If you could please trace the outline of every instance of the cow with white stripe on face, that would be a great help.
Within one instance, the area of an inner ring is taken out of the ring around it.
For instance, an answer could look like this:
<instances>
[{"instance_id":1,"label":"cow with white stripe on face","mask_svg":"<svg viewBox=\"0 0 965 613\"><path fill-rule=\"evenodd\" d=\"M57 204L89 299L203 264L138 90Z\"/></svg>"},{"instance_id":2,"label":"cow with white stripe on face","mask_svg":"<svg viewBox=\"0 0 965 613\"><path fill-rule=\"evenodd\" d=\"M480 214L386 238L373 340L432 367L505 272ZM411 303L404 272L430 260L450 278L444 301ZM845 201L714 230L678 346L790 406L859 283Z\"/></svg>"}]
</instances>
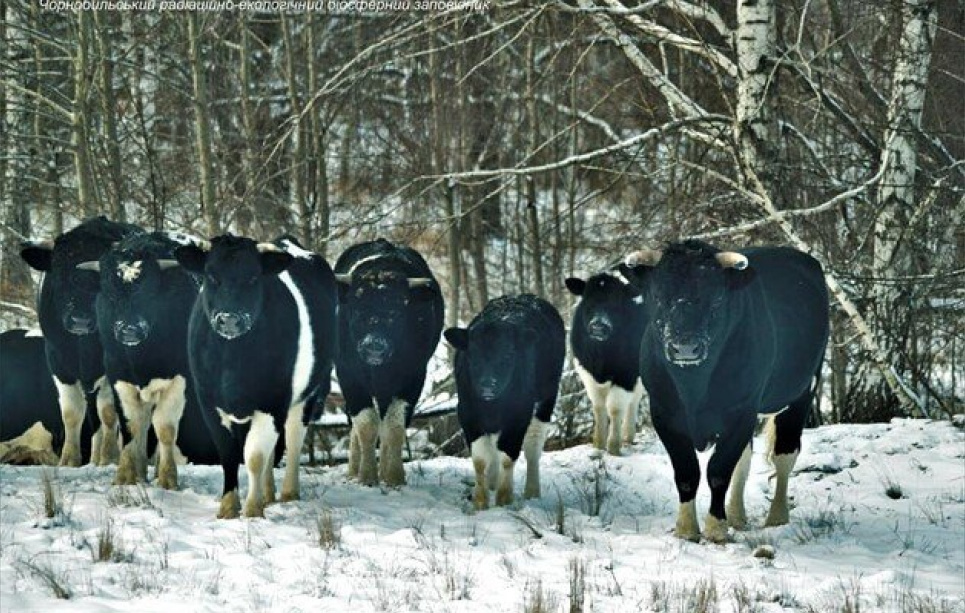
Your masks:
<instances>
[{"instance_id":1,"label":"cow with white stripe on face","mask_svg":"<svg viewBox=\"0 0 965 613\"><path fill-rule=\"evenodd\" d=\"M622 442L630 445L636 432L637 409L643 395L643 387L639 374L640 341L645 323L645 305L640 290L630 284L626 274L626 264L620 264L616 269L597 274L585 279L574 277L567 278L564 283L571 293L581 298L573 314L570 339L576 369L591 401L594 414L593 446L619 456Z\"/></svg>"},{"instance_id":2,"label":"cow with white stripe on face","mask_svg":"<svg viewBox=\"0 0 965 613\"><path fill-rule=\"evenodd\" d=\"M98 287L96 302L97 325L103 347L106 373L121 405L122 433L125 443L114 483L131 484L147 480L148 448L148 431L152 424L159 443L158 484L165 489L177 489L176 448L192 462L207 464L218 463L216 448L203 424L190 380L187 351L188 320L198 293L197 283L174 260L174 250L182 244L159 232L130 234L97 259L79 264L78 269L89 271L91 284Z\"/></svg>"},{"instance_id":3,"label":"cow with white stripe on face","mask_svg":"<svg viewBox=\"0 0 965 613\"><path fill-rule=\"evenodd\" d=\"M183 246L176 251L176 258L183 267L202 276L202 289L191 316L188 340L190 368L205 421L218 449L224 473L224 485L218 518L235 518L239 514L238 469L243 459L249 476L249 489L243 511L247 517L263 517L266 504L274 500L274 453L280 430L285 432L286 468L281 494L282 501L299 499L298 466L306 425L329 392L331 370L336 349L336 288L334 274L324 259L301 248L292 238L283 237L270 244L228 234L214 238L208 244Z\"/></svg>"},{"instance_id":4,"label":"cow with white stripe on face","mask_svg":"<svg viewBox=\"0 0 965 613\"><path fill-rule=\"evenodd\" d=\"M348 474L365 485L374 485L380 480L388 486L401 486L405 481L402 453L405 432L424 387L428 362L438 344L443 324L444 308L442 293L425 260L415 250L381 239L350 246L334 265L339 287L339 352L335 367L352 424ZM375 447L379 440L379 463L377 469Z\"/></svg>"}]
</instances>

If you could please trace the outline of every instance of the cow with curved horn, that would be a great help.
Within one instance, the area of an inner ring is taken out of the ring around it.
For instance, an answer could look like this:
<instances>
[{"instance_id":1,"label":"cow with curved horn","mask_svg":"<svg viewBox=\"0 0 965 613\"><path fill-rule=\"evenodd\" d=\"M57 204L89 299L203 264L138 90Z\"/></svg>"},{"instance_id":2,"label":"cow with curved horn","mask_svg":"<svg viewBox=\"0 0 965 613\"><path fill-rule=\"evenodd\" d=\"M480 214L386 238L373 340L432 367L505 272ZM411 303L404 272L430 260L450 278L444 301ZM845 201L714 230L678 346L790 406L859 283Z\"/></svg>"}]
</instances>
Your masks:
<instances>
[{"instance_id":1,"label":"cow with curved horn","mask_svg":"<svg viewBox=\"0 0 965 613\"><path fill-rule=\"evenodd\" d=\"M173 252L186 241L175 241L164 232L132 234L116 244L99 259L78 264L77 269L90 271L90 284L97 287L96 312L107 377L120 402L124 444L114 483L129 484L147 480L148 430L152 425L159 444L157 479L160 487L177 489L176 447L190 461L207 464L218 463L216 449L204 426L190 379L187 349L187 333L189 317L198 293L198 286L189 273L179 267Z\"/></svg>"},{"instance_id":2,"label":"cow with curved horn","mask_svg":"<svg viewBox=\"0 0 965 613\"><path fill-rule=\"evenodd\" d=\"M351 246L336 261L335 270L339 285L339 352L336 362L336 371L352 424L348 474L366 485L374 485L380 480L391 487L405 484L402 454L405 432L424 387L428 362L438 344L443 324L444 308L442 293L425 260L415 250L380 239ZM375 447L379 440L379 460L377 469Z\"/></svg>"},{"instance_id":3,"label":"cow with curved horn","mask_svg":"<svg viewBox=\"0 0 965 613\"><path fill-rule=\"evenodd\" d=\"M728 527L743 528L747 520L742 496L751 457L751 442L758 415L772 415L768 427L769 455L776 469L775 491L765 525L780 525L788 522L787 484L799 450L805 420L814 403L829 330L828 294L820 264L809 255L784 247L749 248L739 252L723 251L699 240L670 244L663 251L642 250L627 257L637 284L642 287L649 309L641 345L640 374L649 395L654 426L672 461L680 504L675 533L678 537L698 541L701 534L694 501L701 474L695 451L715 446L706 471L712 499L703 534L709 541L720 542L728 540ZM725 497L729 485L731 492L725 513Z\"/></svg>"},{"instance_id":4,"label":"cow with curved horn","mask_svg":"<svg viewBox=\"0 0 965 613\"><path fill-rule=\"evenodd\" d=\"M114 244L128 235L143 231L136 226L111 221L102 216L88 220L52 241L25 243L20 256L33 268L44 273L38 300L38 318L44 336L47 360L57 391L65 438L60 460L60 465L79 466L82 461L80 434L83 420L90 418L94 424L95 434L90 458L92 463L103 466L117 459L117 418L113 391L107 382L103 364L103 350L98 333L94 307L96 295L96 280L92 283L89 274L77 269L77 264L98 259ZM87 412L87 395L95 396L96 412Z\"/></svg>"},{"instance_id":5,"label":"cow with curved horn","mask_svg":"<svg viewBox=\"0 0 965 613\"><path fill-rule=\"evenodd\" d=\"M331 370L336 349L336 283L330 267L322 257L301 248L291 237L283 237L270 244L228 234L214 238L207 244L181 246L175 253L178 263L202 278L202 288L191 315L188 333L188 354L191 372L204 420L217 447L224 474L224 485L218 518L235 518L239 514L238 471L242 459L247 467L249 488L243 511L247 517L260 517L275 495L273 467L279 432L284 431L286 469L281 494L282 501L299 499L299 465L306 424L316 415L329 391Z\"/></svg>"}]
</instances>

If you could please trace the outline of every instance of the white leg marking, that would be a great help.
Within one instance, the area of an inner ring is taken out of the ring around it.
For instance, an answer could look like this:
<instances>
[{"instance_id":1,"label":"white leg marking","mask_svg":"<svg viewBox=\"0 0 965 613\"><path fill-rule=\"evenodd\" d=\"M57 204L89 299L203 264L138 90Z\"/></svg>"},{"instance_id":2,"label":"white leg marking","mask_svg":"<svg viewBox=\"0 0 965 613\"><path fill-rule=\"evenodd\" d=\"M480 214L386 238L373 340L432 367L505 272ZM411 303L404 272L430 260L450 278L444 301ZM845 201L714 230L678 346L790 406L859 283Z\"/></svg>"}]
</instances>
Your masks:
<instances>
[{"instance_id":1,"label":"white leg marking","mask_svg":"<svg viewBox=\"0 0 965 613\"><path fill-rule=\"evenodd\" d=\"M593 408L594 418L594 426L593 445L598 449L605 449L607 444L608 419L606 411L606 400L610 387L609 383L598 383L591 373L583 368L579 361L574 359L575 369L583 384Z\"/></svg>"},{"instance_id":2,"label":"white leg marking","mask_svg":"<svg viewBox=\"0 0 965 613\"><path fill-rule=\"evenodd\" d=\"M513 500L514 470L515 461L510 458L507 454L499 451L499 462L500 467L499 484L497 489L495 502L497 506L504 506L512 504Z\"/></svg>"},{"instance_id":3,"label":"white leg marking","mask_svg":"<svg viewBox=\"0 0 965 613\"><path fill-rule=\"evenodd\" d=\"M349 455L347 473L348 478L356 478L359 476L360 454L360 447L356 421L353 420L351 429L349 435Z\"/></svg>"},{"instance_id":4,"label":"white leg marking","mask_svg":"<svg viewBox=\"0 0 965 613\"><path fill-rule=\"evenodd\" d=\"M728 533L727 521L722 521L708 513L705 519L704 537L711 542L720 544L730 542L731 539Z\"/></svg>"},{"instance_id":5,"label":"white leg marking","mask_svg":"<svg viewBox=\"0 0 965 613\"><path fill-rule=\"evenodd\" d=\"M86 411L86 402L81 385L77 383L73 384L66 384L54 377L54 381L58 392L58 397L65 434L65 440L60 460L60 466L80 466L82 461L80 446L80 435L81 427Z\"/></svg>"},{"instance_id":6,"label":"white leg marking","mask_svg":"<svg viewBox=\"0 0 965 613\"><path fill-rule=\"evenodd\" d=\"M158 484L164 489L178 489L178 483L175 448L180 421L183 414L185 403L186 381L183 376L178 375L172 379L163 381L155 380L150 383L146 392L150 393L157 399L152 421L159 445L159 459L157 471ZM157 381L157 393L153 390Z\"/></svg>"},{"instance_id":7,"label":"white leg marking","mask_svg":"<svg viewBox=\"0 0 965 613\"><path fill-rule=\"evenodd\" d=\"M101 377L95 385L97 389L96 400L97 411L101 422L100 430L101 434L99 459L97 465L106 465L118 461L119 451L117 443L118 427L118 420L114 404L113 390L105 377Z\"/></svg>"},{"instance_id":8,"label":"white leg marking","mask_svg":"<svg viewBox=\"0 0 965 613\"><path fill-rule=\"evenodd\" d=\"M527 472L524 493L526 499L541 497L539 463L548 430L548 425L534 417L531 421L526 433L523 444L523 448L527 466Z\"/></svg>"},{"instance_id":9,"label":"white leg marking","mask_svg":"<svg viewBox=\"0 0 965 613\"><path fill-rule=\"evenodd\" d=\"M471 452L475 476L475 485L473 499L475 508L480 511L489 507L488 499L489 481L489 475L494 473L498 475L496 440L498 439L498 434L493 435L484 435L471 443Z\"/></svg>"},{"instance_id":10,"label":"white leg marking","mask_svg":"<svg viewBox=\"0 0 965 613\"><path fill-rule=\"evenodd\" d=\"M699 542L700 538L700 530L696 515L695 500L679 504L678 515L675 530L675 535L679 538L695 542Z\"/></svg>"},{"instance_id":11,"label":"white leg marking","mask_svg":"<svg viewBox=\"0 0 965 613\"><path fill-rule=\"evenodd\" d=\"M255 411L251 422L251 426L246 438L244 446L244 457L249 480L249 490L244 507L244 514L248 517L264 517L265 498L264 485L266 465L270 468L274 455L274 450L278 435L271 415L260 411Z\"/></svg>"},{"instance_id":12,"label":"white leg marking","mask_svg":"<svg viewBox=\"0 0 965 613\"><path fill-rule=\"evenodd\" d=\"M302 400L310 382L315 362L313 336L308 310L305 299L292 278L289 272L285 271L279 275L279 279L289 291L295 303L299 322L299 330L296 357L293 372L291 397L290 404L294 405Z\"/></svg>"},{"instance_id":13,"label":"white leg marking","mask_svg":"<svg viewBox=\"0 0 965 613\"><path fill-rule=\"evenodd\" d=\"M747 522L744 501L744 491L749 472L752 455L752 444L748 443L741 456L731 478L728 504L726 509L727 519L730 526L736 529L745 529Z\"/></svg>"},{"instance_id":14,"label":"white leg marking","mask_svg":"<svg viewBox=\"0 0 965 613\"><path fill-rule=\"evenodd\" d=\"M623 427L623 442L628 445L632 444L637 430L637 421L639 405L643 397L644 391L642 381L638 378L636 381L632 398L626 412Z\"/></svg>"},{"instance_id":15,"label":"white leg marking","mask_svg":"<svg viewBox=\"0 0 965 613\"><path fill-rule=\"evenodd\" d=\"M765 436L767 443L767 459L774 465L776 478L774 495L765 523L766 527L783 525L789 523L789 510L787 497L789 477L798 456L798 451L790 454L775 455L774 451L776 442L776 414L769 418L765 426Z\"/></svg>"},{"instance_id":16,"label":"white leg marking","mask_svg":"<svg viewBox=\"0 0 965 613\"><path fill-rule=\"evenodd\" d=\"M138 387L128 382L118 381L114 386L124 415L127 421L127 429L132 439L122 449L114 484L129 485L142 481L146 481L147 463L147 430L150 424L150 414L151 406L143 402Z\"/></svg>"},{"instance_id":17,"label":"white leg marking","mask_svg":"<svg viewBox=\"0 0 965 613\"><path fill-rule=\"evenodd\" d=\"M379 478L388 486L400 486L405 484L405 475L402 458L405 436L405 418L407 403L400 399L393 399L380 425L379 460Z\"/></svg>"},{"instance_id":18,"label":"white leg marking","mask_svg":"<svg viewBox=\"0 0 965 613\"><path fill-rule=\"evenodd\" d=\"M606 448L611 455L620 455L623 429L627 414L635 396L634 391L629 391L613 384L610 389L606 404L610 422Z\"/></svg>"},{"instance_id":19,"label":"white leg marking","mask_svg":"<svg viewBox=\"0 0 965 613\"><path fill-rule=\"evenodd\" d=\"M360 482L364 485L377 485L378 479L375 451L377 438L381 419L377 410L371 407L363 410L353 418L353 436L357 437L359 461L358 476Z\"/></svg>"},{"instance_id":20,"label":"white leg marking","mask_svg":"<svg viewBox=\"0 0 965 613\"><path fill-rule=\"evenodd\" d=\"M306 429L303 423L303 419L305 403L298 403L290 408L285 423L286 465L280 500L287 501L298 500L300 495L299 474L301 452L304 441Z\"/></svg>"}]
</instances>

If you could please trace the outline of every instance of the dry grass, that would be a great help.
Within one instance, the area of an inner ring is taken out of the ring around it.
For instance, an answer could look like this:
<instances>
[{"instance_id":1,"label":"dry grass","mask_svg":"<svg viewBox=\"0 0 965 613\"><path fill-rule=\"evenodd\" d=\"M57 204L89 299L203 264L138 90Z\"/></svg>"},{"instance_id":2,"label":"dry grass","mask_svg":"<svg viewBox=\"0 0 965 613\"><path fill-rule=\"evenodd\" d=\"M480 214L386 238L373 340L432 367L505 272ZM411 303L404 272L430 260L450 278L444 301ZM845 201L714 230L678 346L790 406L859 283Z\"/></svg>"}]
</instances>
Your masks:
<instances>
[{"instance_id":1,"label":"dry grass","mask_svg":"<svg viewBox=\"0 0 965 613\"><path fill-rule=\"evenodd\" d=\"M59 572L53 569L49 562L41 562L34 558L29 560L25 559L16 563L16 566L21 573L27 576L33 576L39 578L43 584L47 586L51 591L56 599L67 600L73 597L73 593L67 582L67 573L64 571Z\"/></svg>"},{"instance_id":2,"label":"dry grass","mask_svg":"<svg viewBox=\"0 0 965 613\"><path fill-rule=\"evenodd\" d=\"M545 591L544 587L540 578L533 581L527 581L524 588L523 601L523 613L554 613L558 610L559 604L559 599L555 594Z\"/></svg>"},{"instance_id":3,"label":"dry grass","mask_svg":"<svg viewBox=\"0 0 965 613\"><path fill-rule=\"evenodd\" d=\"M327 550L335 550L340 548L341 544L341 524L328 507L324 507L321 512L316 518L315 525L315 539L320 548Z\"/></svg>"}]
</instances>

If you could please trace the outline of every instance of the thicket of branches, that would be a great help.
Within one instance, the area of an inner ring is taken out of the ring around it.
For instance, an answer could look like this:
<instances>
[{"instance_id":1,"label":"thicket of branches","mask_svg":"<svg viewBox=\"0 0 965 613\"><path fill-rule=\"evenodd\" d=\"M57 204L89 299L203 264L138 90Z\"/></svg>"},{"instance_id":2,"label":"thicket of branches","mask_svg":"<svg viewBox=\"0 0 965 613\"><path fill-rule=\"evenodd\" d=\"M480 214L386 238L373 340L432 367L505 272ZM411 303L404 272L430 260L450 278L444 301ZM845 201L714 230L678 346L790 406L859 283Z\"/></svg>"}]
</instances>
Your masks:
<instances>
[{"instance_id":1,"label":"thicket of branches","mask_svg":"<svg viewBox=\"0 0 965 613\"><path fill-rule=\"evenodd\" d=\"M466 319L489 298L508 292L533 291L569 311L563 277L596 272L634 248L697 235L730 248L757 243L789 244L809 251L825 264L835 305L830 370L835 421L876 420L898 415L946 416L962 410L965 260L965 73L962 5L952 0L757 0L737 3L700 0L505 2L485 12L365 14L44 13L34 1L0 0L0 199L3 227L2 290L7 316L33 306L33 280L16 255L21 240L57 234L88 215L103 214L145 226L212 235L227 231L268 239L288 231L333 260L350 243L383 235L425 251L446 289L449 324Z\"/></svg>"}]
</instances>

